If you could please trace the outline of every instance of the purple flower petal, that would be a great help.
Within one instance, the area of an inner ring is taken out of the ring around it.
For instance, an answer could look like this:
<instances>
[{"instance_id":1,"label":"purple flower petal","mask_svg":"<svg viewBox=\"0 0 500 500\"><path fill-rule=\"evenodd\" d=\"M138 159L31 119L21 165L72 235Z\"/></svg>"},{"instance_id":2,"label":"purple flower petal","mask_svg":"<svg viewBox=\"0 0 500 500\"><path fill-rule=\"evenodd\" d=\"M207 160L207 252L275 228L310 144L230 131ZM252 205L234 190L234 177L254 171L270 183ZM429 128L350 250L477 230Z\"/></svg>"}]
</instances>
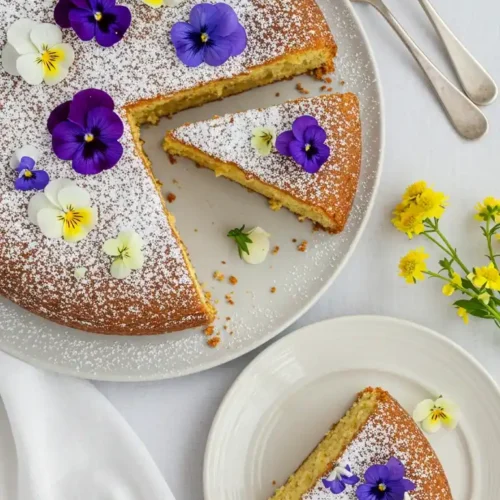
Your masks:
<instances>
[{"instance_id":1,"label":"purple flower petal","mask_svg":"<svg viewBox=\"0 0 500 500\"><path fill-rule=\"evenodd\" d=\"M318 161L321 167L326 161L327 161L330 155L330 148L325 144L321 144L316 146L317 150L316 156Z\"/></svg>"},{"instance_id":2,"label":"purple flower petal","mask_svg":"<svg viewBox=\"0 0 500 500\"><path fill-rule=\"evenodd\" d=\"M189 22L193 27L195 31L200 33L208 28L208 26L212 24L218 13L217 9L214 5L205 3L201 3L194 6L190 13L190 17Z\"/></svg>"},{"instance_id":3,"label":"purple flower petal","mask_svg":"<svg viewBox=\"0 0 500 500\"><path fill-rule=\"evenodd\" d=\"M354 475L350 476L350 477L342 475L342 479L344 483L351 486L357 484L360 480L360 478L358 476Z\"/></svg>"},{"instance_id":4,"label":"purple flower petal","mask_svg":"<svg viewBox=\"0 0 500 500\"><path fill-rule=\"evenodd\" d=\"M48 184L50 179L48 174L46 171L42 170L37 170L33 172L33 189L39 190L43 190L47 185Z\"/></svg>"},{"instance_id":5,"label":"purple flower petal","mask_svg":"<svg viewBox=\"0 0 500 500\"><path fill-rule=\"evenodd\" d=\"M119 161L123 153L123 148L119 142L115 141L107 143L96 141L94 145L89 147L83 147L77 151L73 158L72 166L75 171L84 175L92 175L100 173L104 170L111 168Z\"/></svg>"},{"instance_id":6,"label":"purple flower petal","mask_svg":"<svg viewBox=\"0 0 500 500\"><path fill-rule=\"evenodd\" d=\"M290 147L290 143L296 139L292 131L285 131L278 136L276 142L276 148L279 153L285 156L291 156Z\"/></svg>"},{"instance_id":7,"label":"purple flower petal","mask_svg":"<svg viewBox=\"0 0 500 500\"><path fill-rule=\"evenodd\" d=\"M376 495L371 492L373 485L369 484L363 484L359 486L358 486L356 490L356 495L358 499L359 500L378 500Z\"/></svg>"},{"instance_id":8,"label":"purple flower petal","mask_svg":"<svg viewBox=\"0 0 500 500\"><path fill-rule=\"evenodd\" d=\"M70 9L74 8L74 4L69 0L59 0L54 10L54 18L56 22L60 27L65 28L70 28L71 26L69 17Z\"/></svg>"},{"instance_id":9,"label":"purple flower petal","mask_svg":"<svg viewBox=\"0 0 500 500\"><path fill-rule=\"evenodd\" d=\"M241 54L245 49L247 45L247 36L245 28L241 25L239 23L235 31L226 37L226 40L230 41L232 47L231 56L237 56Z\"/></svg>"},{"instance_id":10,"label":"purple flower petal","mask_svg":"<svg viewBox=\"0 0 500 500\"><path fill-rule=\"evenodd\" d=\"M313 145L317 146L325 142L327 136L325 130L321 127L317 125L313 125L304 130L303 134L303 138L304 142Z\"/></svg>"},{"instance_id":11,"label":"purple flower petal","mask_svg":"<svg viewBox=\"0 0 500 500\"><path fill-rule=\"evenodd\" d=\"M97 22L95 37L98 44L104 47L109 47L115 44L122 39L125 33L130 26L132 18L130 10L124 6L119 6L115 7L110 7L104 12L102 20Z\"/></svg>"},{"instance_id":12,"label":"purple flower petal","mask_svg":"<svg viewBox=\"0 0 500 500\"><path fill-rule=\"evenodd\" d=\"M171 32L171 40L174 46L175 47L189 45L193 44L192 37L196 36L198 33L191 24L184 22L178 22L173 25Z\"/></svg>"},{"instance_id":13,"label":"purple flower petal","mask_svg":"<svg viewBox=\"0 0 500 500\"><path fill-rule=\"evenodd\" d=\"M35 166L35 161L32 157L23 156L20 160L18 167L17 166L16 171L20 172L23 170L28 170L32 171Z\"/></svg>"},{"instance_id":14,"label":"purple flower petal","mask_svg":"<svg viewBox=\"0 0 500 500\"><path fill-rule=\"evenodd\" d=\"M405 472L405 468L401 461L394 457L391 457L386 465L389 471L389 479L394 481L401 480L404 476Z\"/></svg>"},{"instance_id":15,"label":"purple flower petal","mask_svg":"<svg viewBox=\"0 0 500 500\"><path fill-rule=\"evenodd\" d=\"M76 152L83 147L83 138L84 132L82 128L78 125L69 121L65 121L56 126L52 135L52 144L54 152L59 159L68 160L72 159Z\"/></svg>"},{"instance_id":16,"label":"purple flower petal","mask_svg":"<svg viewBox=\"0 0 500 500\"><path fill-rule=\"evenodd\" d=\"M204 50L199 50L193 45L191 46L186 46L182 49L177 48L176 51L178 57L186 66L191 67L197 67L201 65L204 61Z\"/></svg>"},{"instance_id":17,"label":"purple flower petal","mask_svg":"<svg viewBox=\"0 0 500 500\"><path fill-rule=\"evenodd\" d=\"M58 106L53 110L49 116L47 124L48 130L52 134L55 127L60 123L67 120L69 115L70 109L71 101L66 101Z\"/></svg>"},{"instance_id":18,"label":"purple flower petal","mask_svg":"<svg viewBox=\"0 0 500 500\"><path fill-rule=\"evenodd\" d=\"M232 49L232 45L230 40L226 38L212 37L212 43L207 43L205 47L204 56L204 60L208 65L213 66L219 66L223 64L228 60L231 55Z\"/></svg>"},{"instance_id":19,"label":"purple flower petal","mask_svg":"<svg viewBox=\"0 0 500 500\"><path fill-rule=\"evenodd\" d=\"M406 491L411 491L415 489L416 488L416 484L409 480L404 478L405 479L401 479L401 483Z\"/></svg>"},{"instance_id":20,"label":"purple flower petal","mask_svg":"<svg viewBox=\"0 0 500 500\"><path fill-rule=\"evenodd\" d=\"M344 491L346 487L344 483L341 480L335 479L331 481L327 480L328 479L323 479L322 481L325 488L330 489L331 492L335 494L339 494L343 492Z\"/></svg>"},{"instance_id":21,"label":"purple flower petal","mask_svg":"<svg viewBox=\"0 0 500 500\"><path fill-rule=\"evenodd\" d=\"M113 111L103 107L91 109L87 116L87 130L94 134L100 139L104 141L119 139L123 134L124 130L124 126L122 121L118 115Z\"/></svg>"},{"instance_id":22,"label":"purple flower petal","mask_svg":"<svg viewBox=\"0 0 500 500\"><path fill-rule=\"evenodd\" d=\"M32 190L33 188L33 183L32 178L27 178L23 176L19 176L16 180L15 179L14 186L16 190L25 191Z\"/></svg>"},{"instance_id":23,"label":"purple flower petal","mask_svg":"<svg viewBox=\"0 0 500 500\"><path fill-rule=\"evenodd\" d=\"M292 126L292 130L296 139L303 141L303 135L306 129L312 126L317 126L318 124L317 119L307 115L305 115L300 117L295 120Z\"/></svg>"},{"instance_id":24,"label":"purple flower petal","mask_svg":"<svg viewBox=\"0 0 500 500\"><path fill-rule=\"evenodd\" d=\"M365 481L368 483L376 484L379 482L386 482L389 478L389 469L384 465L371 465L366 471L364 475Z\"/></svg>"},{"instance_id":25,"label":"purple flower petal","mask_svg":"<svg viewBox=\"0 0 500 500\"><path fill-rule=\"evenodd\" d=\"M289 144L290 153L295 162L302 166L304 166L308 160L304 145L301 141L297 140L292 140Z\"/></svg>"},{"instance_id":26,"label":"purple flower petal","mask_svg":"<svg viewBox=\"0 0 500 500\"><path fill-rule=\"evenodd\" d=\"M88 41L94 38L96 30L96 25L97 23L92 12L93 11L76 8L72 8L69 13L69 17L72 28L80 39L84 41Z\"/></svg>"},{"instance_id":27,"label":"purple flower petal","mask_svg":"<svg viewBox=\"0 0 500 500\"><path fill-rule=\"evenodd\" d=\"M174 24L171 31L171 39L176 49L177 57L185 64L190 67L196 67L201 65L204 60L204 52L203 48L198 46L194 41L195 37L200 36L193 27L189 23L179 22Z\"/></svg>"},{"instance_id":28,"label":"purple flower petal","mask_svg":"<svg viewBox=\"0 0 500 500\"><path fill-rule=\"evenodd\" d=\"M90 4L88 0L71 0L75 7L82 9L88 10L92 10L91 4Z\"/></svg>"},{"instance_id":29,"label":"purple flower petal","mask_svg":"<svg viewBox=\"0 0 500 500\"><path fill-rule=\"evenodd\" d=\"M68 119L84 128L86 124L86 117L89 110L98 107L104 107L113 110L114 108L114 103L111 97L104 91L96 89L88 89L79 92L75 95L71 104L70 111Z\"/></svg>"},{"instance_id":30,"label":"purple flower petal","mask_svg":"<svg viewBox=\"0 0 500 500\"><path fill-rule=\"evenodd\" d=\"M224 3L218 3L214 5L217 12L216 17L210 20L210 25L207 26L207 31L210 35L214 35L222 37L226 37L232 34L239 26L238 18L232 7Z\"/></svg>"},{"instance_id":31,"label":"purple flower petal","mask_svg":"<svg viewBox=\"0 0 500 500\"><path fill-rule=\"evenodd\" d=\"M396 500L403 499L406 491L403 485L402 480L392 481L389 480L384 482L386 486L386 496L387 500Z\"/></svg>"},{"instance_id":32,"label":"purple flower petal","mask_svg":"<svg viewBox=\"0 0 500 500\"><path fill-rule=\"evenodd\" d=\"M95 4L94 8L99 9L99 4L102 11L106 12L115 7L116 4L116 0L89 0Z\"/></svg>"}]
</instances>

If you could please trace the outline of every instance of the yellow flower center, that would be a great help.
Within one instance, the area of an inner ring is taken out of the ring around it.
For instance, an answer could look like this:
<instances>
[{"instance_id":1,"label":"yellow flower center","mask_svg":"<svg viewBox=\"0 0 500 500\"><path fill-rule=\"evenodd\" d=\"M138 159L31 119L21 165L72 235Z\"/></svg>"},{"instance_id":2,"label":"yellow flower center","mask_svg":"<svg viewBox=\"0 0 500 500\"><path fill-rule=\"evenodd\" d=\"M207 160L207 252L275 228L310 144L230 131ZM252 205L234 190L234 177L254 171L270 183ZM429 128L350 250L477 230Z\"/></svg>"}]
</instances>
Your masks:
<instances>
[{"instance_id":1,"label":"yellow flower center","mask_svg":"<svg viewBox=\"0 0 500 500\"><path fill-rule=\"evenodd\" d=\"M385 484L384 483L380 483L378 486L378 490L382 492L386 491L387 488Z\"/></svg>"},{"instance_id":2,"label":"yellow flower center","mask_svg":"<svg viewBox=\"0 0 500 500\"><path fill-rule=\"evenodd\" d=\"M95 20L99 22L99 20L100 22L103 16L101 12L95 12L94 16Z\"/></svg>"},{"instance_id":3,"label":"yellow flower center","mask_svg":"<svg viewBox=\"0 0 500 500\"><path fill-rule=\"evenodd\" d=\"M38 64L42 64L47 70L51 71L55 70L55 63L59 60L61 56L58 52L54 50L50 50L47 45L44 44L42 47L42 50L36 61Z\"/></svg>"},{"instance_id":4,"label":"yellow flower center","mask_svg":"<svg viewBox=\"0 0 500 500\"><path fill-rule=\"evenodd\" d=\"M434 408L431 412L431 419L435 421L438 420L444 419L445 421L447 418L447 416L443 409L440 407L434 407Z\"/></svg>"},{"instance_id":5,"label":"yellow flower center","mask_svg":"<svg viewBox=\"0 0 500 500\"><path fill-rule=\"evenodd\" d=\"M201 40L204 44L205 43L209 40L209 37L207 33L201 33Z\"/></svg>"},{"instance_id":6,"label":"yellow flower center","mask_svg":"<svg viewBox=\"0 0 500 500\"><path fill-rule=\"evenodd\" d=\"M306 144L305 149L306 153L307 152L311 149L311 145L310 144Z\"/></svg>"},{"instance_id":7,"label":"yellow flower center","mask_svg":"<svg viewBox=\"0 0 500 500\"><path fill-rule=\"evenodd\" d=\"M403 268L403 272L409 275L412 275L414 272L416 268L416 262L412 260L407 260L409 261L405 261L402 266Z\"/></svg>"},{"instance_id":8,"label":"yellow flower center","mask_svg":"<svg viewBox=\"0 0 500 500\"><path fill-rule=\"evenodd\" d=\"M24 174L22 175L26 178L30 178L33 177L33 173L29 170L25 170Z\"/></svg>"},{"instance_id":9,"label":"yellow flower center","mask_svg":"<svg viewBox=\"0 0 500 500\"><path fill-rule=\"evenodd\" d=\"M93 141L94 139L94 135L90 133L86 133L88 134L85 134L84 138L85 142L89 143Z\"/></svg>"},{"instance_id":10,"label":"yellow flower center","mask_svg":"<svg viewBox=\"0 0 500 500\"><path fill-rule=\"evenodd\" d=\"M125 258L130 258L129 249L125 244L123 247L117 249L119 254L116 258L116 259L120 259L122 260Z\"/></svg>"},{"instance_id":11,"label":"yellow flower center","mask_svg":"<svg viewBox=\"0 0 500 500\"><path fill-rule=\"evenodd\" d=\"M73 206L69 205L66 212L62 215L58 216L58 219L62 221L65 226L69 229L73 229L79 225L84 219L84 215L80 211L76 210Z\"/></svg>"}]
</instances>

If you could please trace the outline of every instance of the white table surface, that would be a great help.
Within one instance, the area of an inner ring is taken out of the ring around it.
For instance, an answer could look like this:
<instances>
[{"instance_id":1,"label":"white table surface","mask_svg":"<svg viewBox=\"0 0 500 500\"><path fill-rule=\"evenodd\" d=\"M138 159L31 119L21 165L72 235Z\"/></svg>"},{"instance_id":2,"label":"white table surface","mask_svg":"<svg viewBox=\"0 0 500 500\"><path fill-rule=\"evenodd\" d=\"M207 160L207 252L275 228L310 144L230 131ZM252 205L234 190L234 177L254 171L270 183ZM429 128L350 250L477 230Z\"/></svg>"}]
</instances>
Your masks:
<instances>
[{"instance_id":1,"label":"white table surface","mask_svg":"<svg viewBox=\"0 0 500 500\"><path fill-rule=\"evenodd\" d=\"M500 381L500 332L491 322L472 320L468 327L462 325L448 299L441 295L441 284L431 281L408 287L397 275L398 261L409 249L427 242L418 239L410 243L390 225L390 212L407 184L423 178L450 196L450 205L442 224L447 234L463 253L467 263L478 265L485 263L483 241L477 224L472 217L474 204L488 195L500 196L500 100L484 110L490 122L490 133L478 142L468 143L460 139L448 123L416 64L384 20L369 6L357 4L356 9L366 29L375 54L381 75L386 113L386 147L383 174L373 213L358 248L337 280L312 309L283 334L314 322L336 316L363 314L390 315L418 322L442 333L466 348ZM197 375L160 382L134 384L96 383L98 387L120 411L147 446L178 500L201 500L203 456L207 437L214 415L225 393L238 375L259 351L256 351L230 363ZM470 50L488 69L496 81L500 83L500 59L497 54L500 43L500 2L493 0L476 0L472 3L453 0L434 0L434 5ZM386 0L396 15L424 50L446 74L456 81L437 37L417 1ZM434 251L431 259L435 264L437 255Z\"/></svg>"}]
</instances>

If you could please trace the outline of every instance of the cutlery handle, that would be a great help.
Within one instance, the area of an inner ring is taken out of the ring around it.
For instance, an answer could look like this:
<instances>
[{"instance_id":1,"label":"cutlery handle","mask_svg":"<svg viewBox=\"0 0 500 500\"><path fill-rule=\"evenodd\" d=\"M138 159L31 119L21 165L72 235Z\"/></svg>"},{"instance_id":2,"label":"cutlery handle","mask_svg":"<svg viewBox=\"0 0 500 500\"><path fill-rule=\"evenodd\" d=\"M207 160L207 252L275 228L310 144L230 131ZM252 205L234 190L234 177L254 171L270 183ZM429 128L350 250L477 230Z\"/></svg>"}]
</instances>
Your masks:
<instances>
[{"instance_id":1,"label":"cutlery handle","mask_svg":"<svg viewBox=\"0 0 500 500\"><path fill-rule=\"evenodd\" d=\"M486 105L491 103L496 99L498 92L497 86L492 78L473 56L471 55L442 19L428 0L419 0L420 3L441 39L448 53L462 86L469 97L473 102L479 105Z\"/></svg>"},{"instance_id":2,"label":"cutlery handle","mask_svg":"<svg viewBox=\"0 0 500 500\"><path fill-rule=\"evenodd\" d=\"M483 136L488 130L488 123L486 118L483 113L442 74L439 70L425 55L407 33L394 16L381 0L371 0L371 4L376 7L396 32L412 54L428 78L452 124L460 135L465 138L471 140L477 139Z\"/></svg>"}]
</instances>

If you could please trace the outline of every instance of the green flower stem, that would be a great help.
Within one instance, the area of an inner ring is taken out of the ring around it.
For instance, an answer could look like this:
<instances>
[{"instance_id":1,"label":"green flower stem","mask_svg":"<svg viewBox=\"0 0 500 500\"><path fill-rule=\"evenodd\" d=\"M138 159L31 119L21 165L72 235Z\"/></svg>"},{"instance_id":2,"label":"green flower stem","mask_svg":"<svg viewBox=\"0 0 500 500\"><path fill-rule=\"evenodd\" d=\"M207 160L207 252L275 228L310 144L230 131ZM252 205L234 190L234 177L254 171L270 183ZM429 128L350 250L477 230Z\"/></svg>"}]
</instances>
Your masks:
<instances>
[{"instance_id":1,"label":"green flower stem","mask_svg":"<svg viewBox=\"0 0 500 500\"><path fill-rule=\"evenodd\" d=\"M476 299L478 298L478 294L470 291L452 282L452 280L446 277L431 271L423 271L423 273L431 277L437 278L448 283L453 285L456 289L469 296ZM500 312L495 308L483 303L485 307L488 311L493 317L496 321L500 321Z\"/></svg>"},{"instance_id":2,"label":"green flower stem","mask_svg":"<svg viewBox=\"0 0 500 500\"><path fill-rule=\"evenodd\" d=\"M490 261L492 262L496 269L498 269L492 245L492 234L490 224L490 219L489 216L486 222L486 236Z\"/></svg>"},{"instance_id":3,"label":"green flower stem","mask_svg":"<svg viewBox=\"0 0 500 500\"><path fill-rule=\"evenodd\" d=\"M436 245L440 248L447 254L453 258L455 257L453 253L452 253L444 246L440 243L427 232L421 233Z\"/></svg>"}]
</instances>

